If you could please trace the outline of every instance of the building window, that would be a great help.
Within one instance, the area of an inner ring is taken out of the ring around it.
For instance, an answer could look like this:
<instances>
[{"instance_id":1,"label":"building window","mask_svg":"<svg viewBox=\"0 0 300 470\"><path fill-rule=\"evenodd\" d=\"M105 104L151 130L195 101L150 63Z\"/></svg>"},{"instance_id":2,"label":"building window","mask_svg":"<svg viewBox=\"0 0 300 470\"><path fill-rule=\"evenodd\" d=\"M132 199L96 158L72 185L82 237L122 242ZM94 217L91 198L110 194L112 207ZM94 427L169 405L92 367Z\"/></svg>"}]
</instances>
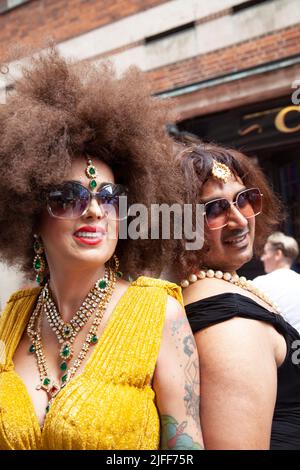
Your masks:
<instances>
[{"instance_id":1,"label":"building window","mask_svg":"<svg viewBox=\"0 0 300 470\"><path fill-rule=\"evenodd\" d=\"M256 6L260 4L269 2L274 0L246 0L232 7L232 10L231 10L233 14L235 13L239 13L239 12Z\"/></svg>"},{"instance_id":2,"label":"building window","mask_svg":"<svg viewBox=\"0 0 300 470\"><path fill-rule=\"evenodd\" d=\"M30 0L0 0L0 14L8 11L22 5L23 4L28 2Z\"/></svg>"},{"instance_id":3,"label":"building window","mask_svg":"<svg viewBox=\"0 0 300 470\"><path fill-rule=\"evenodd\" d=\"M184 31L189 30L195 27L195 22L193 21L188 23L187 23L162 32L145 38L145 43L148 44L171 36Z\"/></svg>"}]
</instances>

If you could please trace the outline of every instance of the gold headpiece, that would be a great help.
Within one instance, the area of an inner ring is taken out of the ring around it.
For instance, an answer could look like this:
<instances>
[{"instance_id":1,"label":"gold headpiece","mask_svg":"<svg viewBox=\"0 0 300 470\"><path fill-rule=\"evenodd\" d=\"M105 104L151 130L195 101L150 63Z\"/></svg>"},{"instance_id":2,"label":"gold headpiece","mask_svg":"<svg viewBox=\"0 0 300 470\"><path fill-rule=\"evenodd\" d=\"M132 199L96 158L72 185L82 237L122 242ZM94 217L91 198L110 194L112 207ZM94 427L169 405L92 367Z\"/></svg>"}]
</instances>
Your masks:
<instances>
[{"instance_id":1,"label":"gold headpiece","mask_svg":"<svg viewBox=\"0 0 300 470\"><path fill-rule=\"evenodd\" d=\"M97 170L95 166L94 166L90 157L87 157L87 165L88 165L85 171L85 172L87 176L91 181L90 180L89 185L91 189L95 189L97 186L97 180L96 182L97 174Z\"/></svg>"},{"instance_id":2,"label":"gold headpiece","mask_svg":"<svg viewBox=\"0 0 300 470\"><path fill-rule=\"evenodd\" d=\"M227 165L221 163L214 160L213 165L211 172L213 177L217 179L223 181L221 182L227 183L228 179L232 176L232 173L230 169Z\"/></svg>"}]
</instances>

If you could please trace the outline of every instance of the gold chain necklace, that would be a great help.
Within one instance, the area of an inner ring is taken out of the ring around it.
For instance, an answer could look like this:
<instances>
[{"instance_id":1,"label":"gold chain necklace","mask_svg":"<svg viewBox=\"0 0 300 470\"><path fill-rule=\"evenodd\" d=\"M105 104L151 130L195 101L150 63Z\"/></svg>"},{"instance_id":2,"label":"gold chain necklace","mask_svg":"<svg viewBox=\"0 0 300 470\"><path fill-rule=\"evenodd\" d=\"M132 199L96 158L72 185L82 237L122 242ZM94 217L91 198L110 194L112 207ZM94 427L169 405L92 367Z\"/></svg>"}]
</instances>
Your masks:
<instances>
[{"instance_id":1,"label":"gold chain necklace","mask_svg":"<svg viewBox=\"0 0 300 470\"><path fill-rule=\"evenodd\" d=\"M95 345L98 341L97 331L105 312L107 305L111 298L116 282L116 273L109 268L109 272L105 294L100 301L96 310L94 320L86 336L85 340L79 353L72 366L67 371L67 363L60 364L60 368L63 373L61 380L61 385L57 384L55 380L51 379L42 345L41 324L44 311L44 288L40 293L37 304L28 324L27 333L32 343L28 351L36 356L40 379L40 384L35 388L45 390L49 398L48 404L45 411L48 412L55 397L60 391L74 376L86 356L91 345Z\"/></svg>"},{"instance_id":2,"label":"gold chain necklace","mask_svg":"<svg viewBox=\"0 0 300 470\"><path fill-rule=\"evenodd\" d=\"M218 270L217 271L210 269L204 269L190 275L188 279L181 280L181 287L186 288L192 283L205 278L215 278L224 280L233 284L252 293L259 298L269 305L276 313L280 313L278 305L274 302L259 289L257 288L251 280L247 280L244 276L240 276L234 272L233 273L227 272L223 273L222 271Z\"/></svg>"}]
</instances>

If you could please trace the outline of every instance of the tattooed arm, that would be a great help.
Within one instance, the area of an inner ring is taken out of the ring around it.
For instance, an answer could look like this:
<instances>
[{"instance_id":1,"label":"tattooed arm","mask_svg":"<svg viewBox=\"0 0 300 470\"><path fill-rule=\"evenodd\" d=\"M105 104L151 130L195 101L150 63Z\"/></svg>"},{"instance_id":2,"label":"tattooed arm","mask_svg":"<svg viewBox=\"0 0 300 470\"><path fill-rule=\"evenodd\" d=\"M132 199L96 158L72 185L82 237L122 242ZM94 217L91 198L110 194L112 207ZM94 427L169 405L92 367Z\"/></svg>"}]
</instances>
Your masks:
<instances>
[{"instance_id":1,"label":"tattooed arm","mask_svg":"<svg viewBox=\"0 0 300 470\"><path fill-rule=\"evenodd\" d=\"M203 448L202 438L199 415L199 368L197 348L190 327L183 309L175 299L168 297L166 317L160 351L153 380L153 385L156 395L156 403L160 414L161 424L161 449L184 450L194 450Z\"/></svg>"}]
</instances>

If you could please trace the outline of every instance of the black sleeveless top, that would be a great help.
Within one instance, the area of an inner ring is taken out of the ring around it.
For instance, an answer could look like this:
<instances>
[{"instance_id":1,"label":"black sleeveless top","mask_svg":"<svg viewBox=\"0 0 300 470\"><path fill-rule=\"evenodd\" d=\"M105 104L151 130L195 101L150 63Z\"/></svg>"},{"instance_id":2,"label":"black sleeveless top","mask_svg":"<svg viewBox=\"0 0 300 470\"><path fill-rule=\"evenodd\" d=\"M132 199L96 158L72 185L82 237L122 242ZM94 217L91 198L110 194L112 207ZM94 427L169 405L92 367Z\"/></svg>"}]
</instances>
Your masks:
<instances>
[{"instance_id":1,"label":"black sleeveless top","mask_svg":"<svg viewBox=\"0 0 300 470\"><path fill-rule=\"evenodd\" d=\"M192 329L194 333L202 329L210 326L230 319L237 316L266 322L272 325L284 337L287 347L287 353L284 361L281 366L277 369L277 395L273 418L270 449L293 450L300 450L300 335L290 324L285 321L281 315L275 314L269 311L251 299L238 293L223 293L190 304L186 306L187 315Z\"/></svg>"}]
</instances>

